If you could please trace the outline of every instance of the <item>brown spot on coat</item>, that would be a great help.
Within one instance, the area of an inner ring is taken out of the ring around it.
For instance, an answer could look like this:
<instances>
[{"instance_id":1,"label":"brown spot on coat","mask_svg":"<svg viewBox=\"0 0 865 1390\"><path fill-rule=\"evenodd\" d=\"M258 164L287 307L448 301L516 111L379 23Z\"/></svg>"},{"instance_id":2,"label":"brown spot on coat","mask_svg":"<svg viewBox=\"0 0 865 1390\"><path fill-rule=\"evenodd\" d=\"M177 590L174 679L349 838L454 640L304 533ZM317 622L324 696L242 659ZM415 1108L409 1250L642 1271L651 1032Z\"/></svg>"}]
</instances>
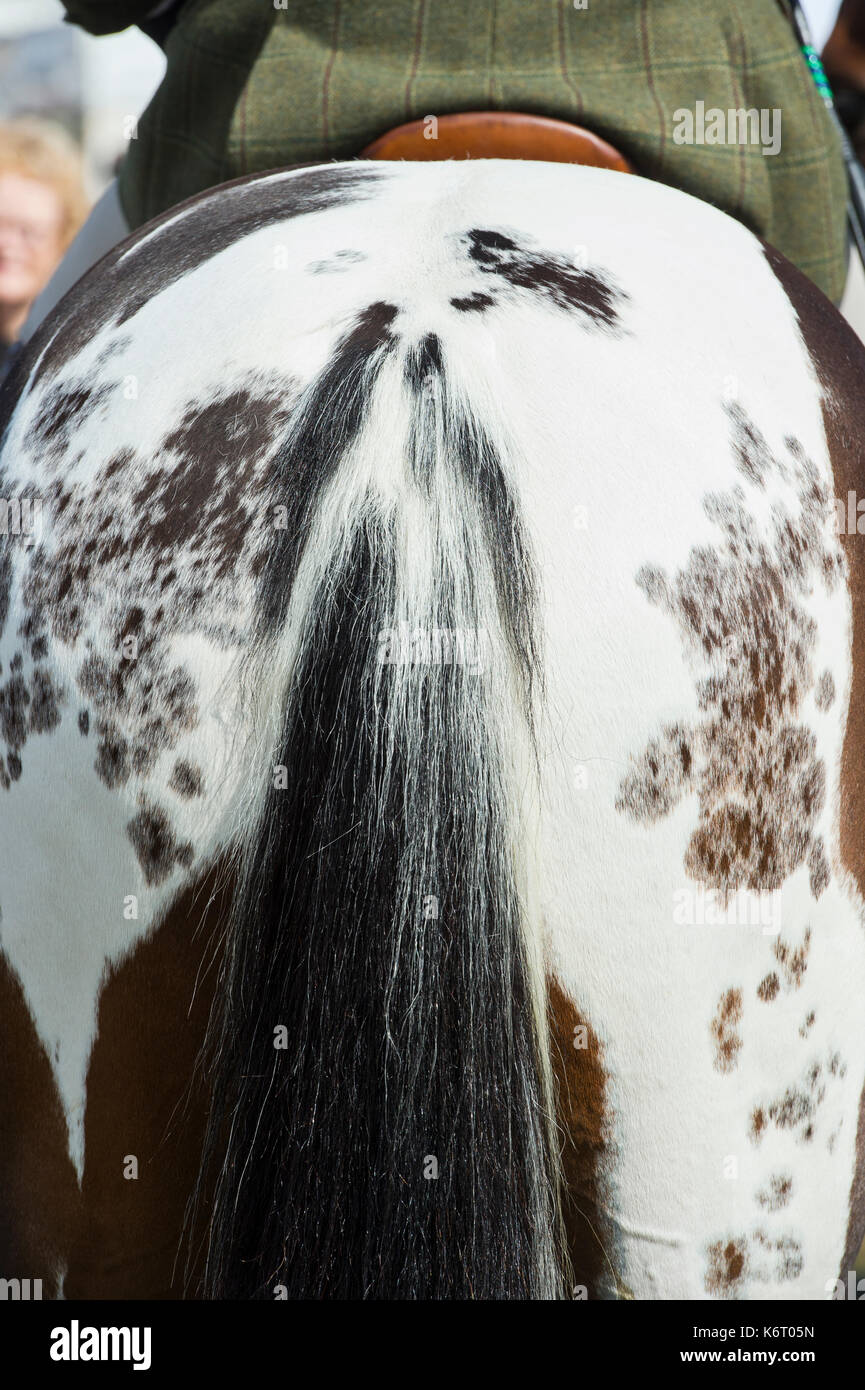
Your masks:
<instances>
[{"instance_id":1,"label":"brown spot on coat","mask_svg":"<svg viewBox=\"0 0 865 1390\"><path fill-rule=\"evenodd\" d=\"M160 883L173 872L176 866L188 869L194 857L194 849L190 842L181 843L176 838L168 816L162 807L149 802L143 796L138 799L140 808L137 814L127 825L126 829L136 853L147 883L151 885Z\"/></svg>"},{"instance_id":2,"label":"brown spot on coat","mask_svg":"<svg viewBox=\"0 0 865 1390\"><path fill-rule=\"evenodd\" d=\"M495 305L496 301L493 297L478 290L468 295L460 297L451 297L450 302L451 306L462 312L473 311L480 312Z\"/></svg>"},{"instance_id":3,"label":"brown spot on coat","mask_svg":"<svg viewBox=\"0 0 865 1390\"><path fill-rule=\"evenodd\" d=\"M608 1236L603 1210L602 1194L603 1176L609 1150L609 1120L603 1052L596 1034L554 977L548 981L548 1013L552 1064L557 1096L556 1113L561 1139L561 1160L564 1186L562 1205L567 1244L571 1260L574 1283L586 1286L590 1297L596 1296L601 1278L608 1268L604 1242ZM586 1048L575 1047L576 1028L586 1027Z\"/></svg>"},{"instance_id":4,"label":"brown spot on coat","mask_svg":"<svg viewBox=\"0 0 865 1390\"><path fill-rule=\"evenodd\" d=\"M708 1248L708 1268L705 1281L706 1290L711 1296L719 1298L738 1298L744 1293L745 1282L782 1284L800 1278L804 1265L801 1243L792 1235L771 1236L762 1229L756 1229L750 1237L745 1235L711 1244ZM767 1263L766 1256L773 1258L773 1263Z\"/></svg>"},{"instance_id":5,"label":"brown spot on coat","mask_svg":"<svg viewBox=\"0 0 865 1390\"><path fill-rule=\"evenodd\" d=\"M30 736L51 733L60 723L61 707L65 697L63 690L44 666L33 667L28 680L23 673L23 660L19 651L10 662L11 677L0 688L0 737L6 742L6 764L9 776L13 781L20 776L22 768L21 751ZM0 783L8 790L7 779L0 776Z\"/></svg>"},{"instance_id":6,"label":"brown spot on coat","mask_svg":"<svg viewBox=\"0 0 865 1390\"><path fill-rule=\"evenodd\" d=\"M748 1271L748 1244L745 1237L712 1243L708 1248L708 1267L705 1279L705 1289L712 1297L727 1298L735 1296L745 1281Z\"/></svg>"},{"instance_id":7,"label":"brown spot on coat","mask_svg":"<svg viewBox=\"0 0 865 1390\"><path fill-rule=\"evenodd\" d=\"M247 464L265 459L285 432L289 413L284 395L277 391L266 397L244 385L188 406L180 423L166 434L158 450L157 465L140 486L133 502L144 524L136 543L157 555L170 555L194 536L200 536L213 560L216 580L233 572L250 530L251 499L243 485L242 471ZM161 462L168 453L178 456L178 465L168 471Z\"/></svg>"},{"instance_id":8,"label":"brown spot on coat","mask_svg":"<svg viewBox=\"0 0 865 1390\"><path fill-rule=\"evenodd\" d=\"M822 1093L818 1093L819 1099L807 1091L801 1088L790 1087L776 1100L772 1102L768 1109L769 1119L780 1129L791 1129L800 1128L803 1138L810 1140L813 1134L813 1128L809 1122L815 1114L816 1106L822 1098Z\"/></svg>"},{"instance_id":9,"label":"brown spot on coat","mask_svg":"<svg viewBox=\"0 0 865 1390\"><path fill-rule=\"evenodd\" d=\"M17 750L26 742L29 719L30 692L24 679L20 674L14 674L0 689L0 734L9 748Z\"/></svg>"},{"instance_id":10,"label":"brown spot on coat","mask_svg":"<svg viewBox=\"0 0 865 1390\"><path fill-rule=\"evenodd\" d=\"M30 431L32 440L38 452L41 466L55 466L69 446L75 432L102 406L106 404L118 383L104 383L98 386L81 379L53 387L43 397Z\"/></svg>"},{"instance_id":11,"label":"brown spot on coat","mask_svg":"<svg viewBox=\"0 0 865 1390\"><path fill-rule=\"evenodd\" d=\"M775 466L775 461L764 436L740 405L732 402L728 407L728 415L731 421L734 451L739 469L751 483L761 488L765 486L766 479Z\"/></svg>"},{"instance_id":12,"label":"brown spot on coat","mask_svg":"<svg viewBox=\"0 0 865 1390\"><path fill-rule=\"evenodd\" d=\"M792 1175L786 1174L776 1174L770 1178L768 1186L758 1191L756 1199L760 1205L769 1211L773 1212L781 1209L788 1205L792 1197L793 1185Z\"/></svg>"},{"instance_id":13,"label":"brown spot on coat","mask_svg":"<svg viewBox=\"0 0 865 1390\"><path fill-rule=\"evenodd\" d=\"M95 763L96 773L108 788L113 789L124 784L128 781L131 771L129 742L121 735L116 725L101 720L97 726L99 738Z\"/></svg>"},{"instance_id":14,"label":"brown spot on coat","mask_svg":"<svg viewBox=\"0 0 865 1390\"><path fill-rule=\"evenodd\" d=\"M757 996L764 1002L770 1002L777 997L780 987L780 983L777 974L773 972L766 976L757 989Z\"/></svg>"},{"instance_id":15,"label":"brown spot on coat","mask_svg":"<svg viewBox=\"0 0 865 1390\"><path fill-rule=\"evenodd\" d=\"M760 1229L754 1233L755 1243L765 1251L777 1257L774 1266L770 1271L758 1270L757 1277L764 1281L770 1279L777 1284L792 1281L800 1277L804 1266L801 1243L793 1237L786 1235L773 1238Z\"/></svg>"},{"instance_id":16,"label":"brown spot on coat","mask_svg":"<svg viewBox=\"0 0 865 1390\"><path fill-rule=\"evenodd\" d=\"M618 790L617 809L648 824L669 813L685 796L697 793L699 820L686 849L684 864L689 877L727 893L735 890L768 891L777 889L807 858L815 896L824 890L829 877L828 863L815 827L826 798L826 774L813 731L799 722L805 695L815 684L812 655L816 645L816 624L801 602L818 578L830 588L837 583L840 554L830 524L829 496L813 464L795 439L787 439L788 458L776 457L739 405L730 409L734 447L741 470L762 487L772 470L791 484L799 506L793 513L776 501L767 533L759 528L742 487L704 498L704 510L723 535L718 545L693 547L687 565L672 577L656 566L644 564L635 577L650 603L666 612L678 625L686 654L710 674L694 677L701 717L692 724L668 724L633 761Z\"/></svg>"},{"instance_id":17,"label":"brown spot on coat","mask_svg":"<svg viewBox=\"0 0 865 1390\"><path fill-rule=\"evenodd\" d=\"M46 633L72 648L83 644L87 624L116 635L112 651L100 652L87 641L78 672L79 692L113 733L97 757L96 770L109 786L121 785L131 771L142 776L150 772L161 753L174 747L180 734L197 723L196 688L190 672L172 666L173 638L192 627L219 647L236 649L248 639L245 627L237 622L239 588L244 588L243 606L255 602L256 562L272 550L275 462L297 395L296 384L275 373L248 373L186 405L179 421L169 426L151 462L127 449L111 454L91 481L77 483L67 467L46 490L52 525L50 546L37 545L27 556L22 574L23 624L34 658L47 649ZM20 711L20 693L7 692L7 705ZM135 638L134 659L127 659L126 639ZM119 758L120 738L129 747Z\"/></svg>"},{"instance_id":18,"label":"brown spot on coat","mask_svg":"<svg viewBox=\"0 0 865 1390\"><path fill-rule=\"evenodd\" d=\"M50 732L60 724L60 707L63 697L63 691L54 681L50 673L44 669L37 666L31 676L30 731L36 734Z\"/></svg>"},{"instance_id":19,"label":"brown spot on coat","mask_svg":"<svg viewBox=\"0 0 865 1390\"><path fill-rule=\"evenodd\" d=\"M776 940L773 949L776 958L782 969L786 985L790 988L797 989L801 987L807 966L812 934L810 927L806 927L801 945L794 949L780 938Z\"/></svg>"},{"instance_id":20,"label":"brown spot on coat","mask_svg":"<svg viewBox=\"0 0 865 1390\"><path fill-rule=\"evenodd\" d=\"M815 1128L820 1110L825 1100L829 1087L834 1081L842 1079L846 1073L846 1065L838 1052L831 1052L822 1061L816 1058L811 1061L798 1081L788 1086L772 1100L761 1105L751 1116L750 1139L758 1146L768 1125L772 1125L779 1130L792 1132L799 1143L811 1143L815 1137Z\"/></svg>"},{"instance_id":21,"label":"brown spot on coat","mask_svg":"<svg viewBox=\"0 0 865 1390\"><path fill-rule=\"evenodd\" d=\"M818 709L825 712L833 705L836 695L835 683L831 673L827 669L820 677L817 683L815 694L815 702Z\"/></svg>"},{"instance_id":22,"label":"brown spot on coat","mask_svg":"<svg viewBox=\"0 0 865 1390\"><path fill-rule=\"evenodd\" d=\"M168 784L169 788L185 799L202 796L204 788L204 782L202 770L197 766L181 758L175 764Z\"/></svg>"},{"instance_id":23,"label":"brown spot on coat","mask_svg":"<svg viewBox=\"0 0 865 1390\"><path fill-rule=\"evenodd\" d=\"M508 286L547 301L558 309L581 311L591 326L608 330L620 328L620 310L629 298L609 275L598 269L580 269L564 257L530 249L499 230L474 228L467 233L468 256L479 270L504 288Z\"/></svg>"},{"instance_id":24,"label":"brown spot on coat","mask_svg":"<svg viewBox=\"0 0 865 1390\"><path fill-rule=\"evenodd\" d=\"M812 895L818 899L829 883L831 875L822 837L818 836L813 839L808 854L809 883Z\"/></svg>"},{"instance_id":25,"label":"brown spot on coat","mask_svg":"<svg viewBox=\"0 0 865 1390\"><path fill-rule=\"evenodd\" d=\"M738 989L729 989L721 996L716 1013L711 1025L711 1034L715 1043L714 1068L723 1073L728 1073L734 1070L738 1062L738 1055L743 1045L736 1026L741 1022L743 1014L742 992Z\"/></svg>"}]
</instances>

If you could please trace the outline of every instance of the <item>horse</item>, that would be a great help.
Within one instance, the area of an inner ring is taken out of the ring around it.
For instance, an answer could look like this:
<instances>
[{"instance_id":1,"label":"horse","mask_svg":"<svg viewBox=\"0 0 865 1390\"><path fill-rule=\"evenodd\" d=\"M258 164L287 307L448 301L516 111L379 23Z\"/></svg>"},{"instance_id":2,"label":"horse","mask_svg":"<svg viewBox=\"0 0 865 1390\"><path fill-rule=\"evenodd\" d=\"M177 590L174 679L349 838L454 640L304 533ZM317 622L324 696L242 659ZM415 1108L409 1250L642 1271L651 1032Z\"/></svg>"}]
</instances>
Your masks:
<instances>
[{"instance_id":1,"label":"horse","mask_svg":"<svg viewBox=\"0 0 865 1390\"><path fill-rule=\"evenodd\" d=\"M363 159L242 177L173 208L110 251L62 300L18 358L2 400L0 614L1 1275L42 1280L46 1296L71 1298L792 1300L837 1297L865 1231L865 836L865 564L860 533L865 353L834 307L769 245L713 207L663 185L597 168L502 159L385 164Z\"/></svg>"}]
</instances>

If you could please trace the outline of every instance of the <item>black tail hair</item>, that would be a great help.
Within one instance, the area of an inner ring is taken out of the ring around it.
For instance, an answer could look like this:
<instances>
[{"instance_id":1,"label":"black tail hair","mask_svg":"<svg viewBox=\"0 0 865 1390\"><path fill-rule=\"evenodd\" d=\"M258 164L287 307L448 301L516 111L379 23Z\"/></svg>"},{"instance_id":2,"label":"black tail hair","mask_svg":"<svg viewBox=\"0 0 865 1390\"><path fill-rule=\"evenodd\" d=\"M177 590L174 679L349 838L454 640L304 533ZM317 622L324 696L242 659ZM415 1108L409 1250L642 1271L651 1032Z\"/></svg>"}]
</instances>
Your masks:
<instances>
[{"instance_id":1,"label":"black tail hair","mask_svg":"<svg viewBox=\"0 0 865 1390\"><path fill-rule=\"evenodd\" d=\"M215 1298L552 1298L561 1294L561 1256L545 1027L535 940L522 889L512 744L532 747L531 712L538 667L534 635L535 583L515 501L494 442L448 388L441 344L430 335L401 358L390 305L373 305L347 336L301 406L279 463L279 490L289 515L264 575L258 648L264 663L283 661L281 731L264 805L245 847L211 1045L214 1099L203 1173L214 1173L205 1294ZM401 470L378 463L387 438L376 416L376 393L388 372L410 411Z\"/></svg>"}]
</instances>

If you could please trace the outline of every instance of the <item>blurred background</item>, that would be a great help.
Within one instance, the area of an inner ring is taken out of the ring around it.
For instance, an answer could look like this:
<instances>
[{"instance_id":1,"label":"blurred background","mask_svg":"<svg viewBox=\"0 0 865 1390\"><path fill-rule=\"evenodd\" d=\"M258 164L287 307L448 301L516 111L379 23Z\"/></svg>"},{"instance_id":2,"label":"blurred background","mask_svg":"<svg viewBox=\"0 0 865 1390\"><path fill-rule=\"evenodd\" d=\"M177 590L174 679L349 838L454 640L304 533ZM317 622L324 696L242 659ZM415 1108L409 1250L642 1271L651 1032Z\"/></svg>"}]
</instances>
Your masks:
<instances>
[{"instance_id":1,"label":"blurred background","mask_svg":"<svg viewBox=\"0 0 865 1390\"><path fill-rule=\"evenodd\" d=\"M95 38L63 20L64 11L58 0L0 0L0 121L22 115L37 116L59 123L82 148L87 192L92 202L103 192L134 129L134 123L161 81L166 59L159 47L134 26L118 35Z\"/></svg>"}]
</instances>

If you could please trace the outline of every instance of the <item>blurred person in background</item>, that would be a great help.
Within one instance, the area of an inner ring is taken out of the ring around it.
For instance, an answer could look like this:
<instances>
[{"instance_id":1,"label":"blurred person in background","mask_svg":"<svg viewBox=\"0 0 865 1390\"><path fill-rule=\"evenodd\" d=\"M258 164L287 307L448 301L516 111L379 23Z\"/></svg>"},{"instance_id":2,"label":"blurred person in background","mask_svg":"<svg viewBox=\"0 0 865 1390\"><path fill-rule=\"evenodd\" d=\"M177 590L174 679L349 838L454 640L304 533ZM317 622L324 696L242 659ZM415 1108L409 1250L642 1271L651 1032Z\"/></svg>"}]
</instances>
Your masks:
<instances>
[{"instance_id":1,"label":"blurred person in background","mask_svg":"<svg viewBox=\"0 0 865 1390\"><path fill-rule=\"evenodd\" d=\"M433 113L501 109L550 116L587 127L620 150L638 172L711 202L772 243L838 304L847 276L846 174L837 136L804 62L790 21L789 0L715 0L709 5L687 0L613 0L578 7L566 0L400 0L348 6L337 0L298 3L271 0L63 0L68 20L97 36L137 25L164 49L167 62L164 80L138 123L119 170L60 271L28 319L25 337L87 267L130 231L184 199L230 178L288 165L351 158L388 129ZM708 107L781 110L784 136L771 158L757 145L677 143L672 137L675 112L699 99Z\"/></svg>"},{"instance_id":2,"label":"blurred person in background","mask_svg":"<svg viewBox=\"0 0 865 1390\"><path fill-rule=\"evenodd\" d=\"M62 128L51 123L29 118L0 122L0 371L22 329L32 303L47 283L86 216L89 204L85 190L82 158L74 142Z\"/></svg>"}]
</instances>

